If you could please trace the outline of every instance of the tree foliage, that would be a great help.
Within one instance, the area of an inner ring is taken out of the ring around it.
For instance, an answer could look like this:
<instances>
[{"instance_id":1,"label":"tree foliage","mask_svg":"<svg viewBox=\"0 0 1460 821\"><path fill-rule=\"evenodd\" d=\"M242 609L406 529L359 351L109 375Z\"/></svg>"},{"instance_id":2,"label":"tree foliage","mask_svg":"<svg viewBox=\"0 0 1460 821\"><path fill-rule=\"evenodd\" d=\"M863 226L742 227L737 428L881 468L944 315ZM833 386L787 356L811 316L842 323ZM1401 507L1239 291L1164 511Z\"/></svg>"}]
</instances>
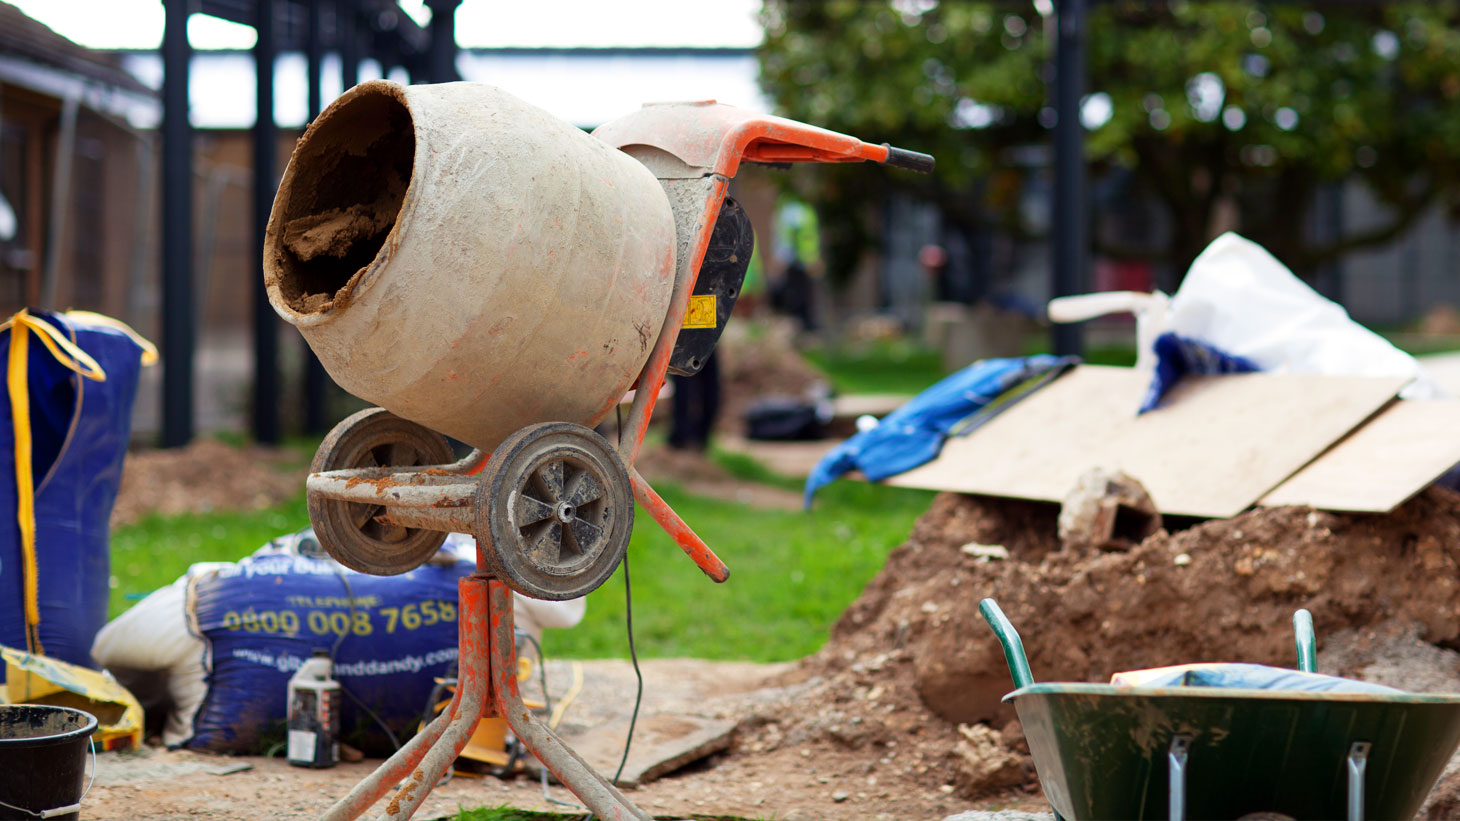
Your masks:
<instances>
[{"instance_id":1,"label":"tree foliage","mask_svg":"<svg viewBox=\"0 0 1460 821\"><path fill-rule=\"evenodd\" d=\"M1431 204L1460 205L1460 10L1455 2L1352 4L1109 0L1092 4L1089 14L1085 153L1095 175L1122 168L1165 211L1164 228L1139 242L1116 243L1096 218L1095 249L1115 257L1162 261L1182 270L1209 240L1215 214L1224 201L1237 206L1241 230L1300 272L1310 272L1350 251L1394 240ZM1032 146L1049 144L1053 28L1032 2L800 0L766 0L761 15L767 32L761 51L761 83L785 115L862 137L933 153L940 164L934 177L918 180L887 174L819 174L814 187L803 190L818 206L851 219L831 241L866 243L875 235L853 217L855 207L900 185L937 204L955 229L991 222L1023 237L1030 229L1019 208L1026 175L1046 172L1042 163L1023 161ZM1316 192L1349 177L1360 179L1387 208L1379 224L1318 242L1308 227Z\"/></svg>"}]
</instances>

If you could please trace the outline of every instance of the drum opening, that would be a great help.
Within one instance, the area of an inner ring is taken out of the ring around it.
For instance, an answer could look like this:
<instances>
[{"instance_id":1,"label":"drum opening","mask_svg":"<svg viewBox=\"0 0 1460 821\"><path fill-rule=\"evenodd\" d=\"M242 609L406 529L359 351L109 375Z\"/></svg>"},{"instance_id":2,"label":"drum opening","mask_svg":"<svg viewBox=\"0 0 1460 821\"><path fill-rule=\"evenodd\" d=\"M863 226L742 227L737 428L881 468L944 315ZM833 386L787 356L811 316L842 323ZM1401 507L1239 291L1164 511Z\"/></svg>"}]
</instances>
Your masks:
<instances>
[{"instance_id":1,"label":"drum opening","mask_svg":"<svg viewBox=\"0 0 1460 821\"><path fill-rule=\"evenodd\" d=\"M265 278L275 297L298 314L320 314L346 304L359 274L376 259L396 222L412 173L415 144L413 122L400 87L374 81L355 88L326 110L301 138L276 198L266 237Z\"/></svg>"}]
</instances>

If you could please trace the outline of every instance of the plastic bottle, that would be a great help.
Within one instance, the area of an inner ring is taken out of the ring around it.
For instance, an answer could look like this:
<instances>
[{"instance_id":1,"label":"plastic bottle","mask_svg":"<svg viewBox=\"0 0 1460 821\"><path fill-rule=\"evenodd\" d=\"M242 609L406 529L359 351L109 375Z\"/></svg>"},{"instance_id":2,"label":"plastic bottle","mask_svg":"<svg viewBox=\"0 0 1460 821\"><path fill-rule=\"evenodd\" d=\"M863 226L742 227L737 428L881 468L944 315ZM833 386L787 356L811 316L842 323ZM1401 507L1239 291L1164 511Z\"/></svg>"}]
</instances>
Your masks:
<instances>
[{"instance_id":1,"label":"plastic bottle","mask_svg":"<svg viewBox=\"0 0 1460 821\"><path fill-rule=\"evenodd\" d=\"M332 678L332 664L328 650L316 649L312 655L291 678L288 685L287 760L291 765L314 768L328 768L338 763L339 757L338 734L340 722L340 700L342 695L339 683Z\"/></svg>"}]
</instances>

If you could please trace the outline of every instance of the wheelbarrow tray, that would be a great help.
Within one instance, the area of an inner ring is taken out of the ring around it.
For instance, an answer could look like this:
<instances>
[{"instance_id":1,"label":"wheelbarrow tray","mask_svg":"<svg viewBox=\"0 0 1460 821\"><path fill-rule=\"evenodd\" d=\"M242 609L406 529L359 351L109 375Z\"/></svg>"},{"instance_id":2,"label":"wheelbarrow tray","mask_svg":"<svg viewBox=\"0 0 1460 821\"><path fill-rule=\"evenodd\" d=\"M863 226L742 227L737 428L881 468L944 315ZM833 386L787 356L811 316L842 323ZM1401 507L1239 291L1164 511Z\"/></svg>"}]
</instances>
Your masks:
<instances>
[{"instance_id":1,"label":"wheelbarrow tray","mask_svg":"<svg viewBox=\"0 0 1460 821\"><path fill-rule=\"evenodd\" d=\"M1363 694L1196 687L1150 688L1078 683L1036 683L1019 689L1004 697L1015 704L1045 793L1060 817L1072 821L1099 819L1166 819L1169 809L1169 748L1175 736L1190 737L1185 774L1186 818L1232 820L1250 812L1273 811L1300 819L1345 818L1348 782L1347 760L1353 741L1371 742L1364 775L1365 819L1412 819L1460 741L1460 696L1419 694Z\"/></svg>"}]
</instances>

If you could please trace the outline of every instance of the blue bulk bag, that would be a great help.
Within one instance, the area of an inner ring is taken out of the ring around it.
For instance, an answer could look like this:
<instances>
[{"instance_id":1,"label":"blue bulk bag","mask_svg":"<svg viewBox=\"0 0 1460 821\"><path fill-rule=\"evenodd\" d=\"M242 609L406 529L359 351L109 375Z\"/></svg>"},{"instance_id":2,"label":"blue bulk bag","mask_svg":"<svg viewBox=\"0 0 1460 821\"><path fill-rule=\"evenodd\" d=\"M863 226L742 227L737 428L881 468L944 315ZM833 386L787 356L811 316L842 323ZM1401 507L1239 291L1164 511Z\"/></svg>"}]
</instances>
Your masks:
<instances>
[{"instance_id":1,"label":"blue bulk bag","mask_svg":"<svg viewBox=\"0 0 1460 821\"><path fill-rule=\"evenodd\" d=\"M458 658L458 579L475 571L477 565L449 543L431 561L408 573L386 577L357 574L324 555L310 530L277 539L239 562L219 565L189 578L185 605L190 630L206 643L207 694L192 720L194 733L182 746L222 753L262 753L271 741L284 737L288 680L318 648L331 652L333 673L345 695L341 711L342 740L369 754L389 754L393 747L381 723L400 741L412 735L429 703L437 678L445 676Z\"/></svg>"},{"instance_id":2,"label":"blue bulk bag","mask_svg":"<svg viewBox=\"0 0 1460 821\"><path fill-rule=\"evenodd\" d=\"M0 644L93 668L90 650L94 636L106 621L109 592L109 519L120 484L140 366L156 359L155 349L125 326L104 316L82 312L60 314L31 309L21 311L0 327L6 365L5 396L0 402L0 585Z\"/></svg>"}]
</instances>

